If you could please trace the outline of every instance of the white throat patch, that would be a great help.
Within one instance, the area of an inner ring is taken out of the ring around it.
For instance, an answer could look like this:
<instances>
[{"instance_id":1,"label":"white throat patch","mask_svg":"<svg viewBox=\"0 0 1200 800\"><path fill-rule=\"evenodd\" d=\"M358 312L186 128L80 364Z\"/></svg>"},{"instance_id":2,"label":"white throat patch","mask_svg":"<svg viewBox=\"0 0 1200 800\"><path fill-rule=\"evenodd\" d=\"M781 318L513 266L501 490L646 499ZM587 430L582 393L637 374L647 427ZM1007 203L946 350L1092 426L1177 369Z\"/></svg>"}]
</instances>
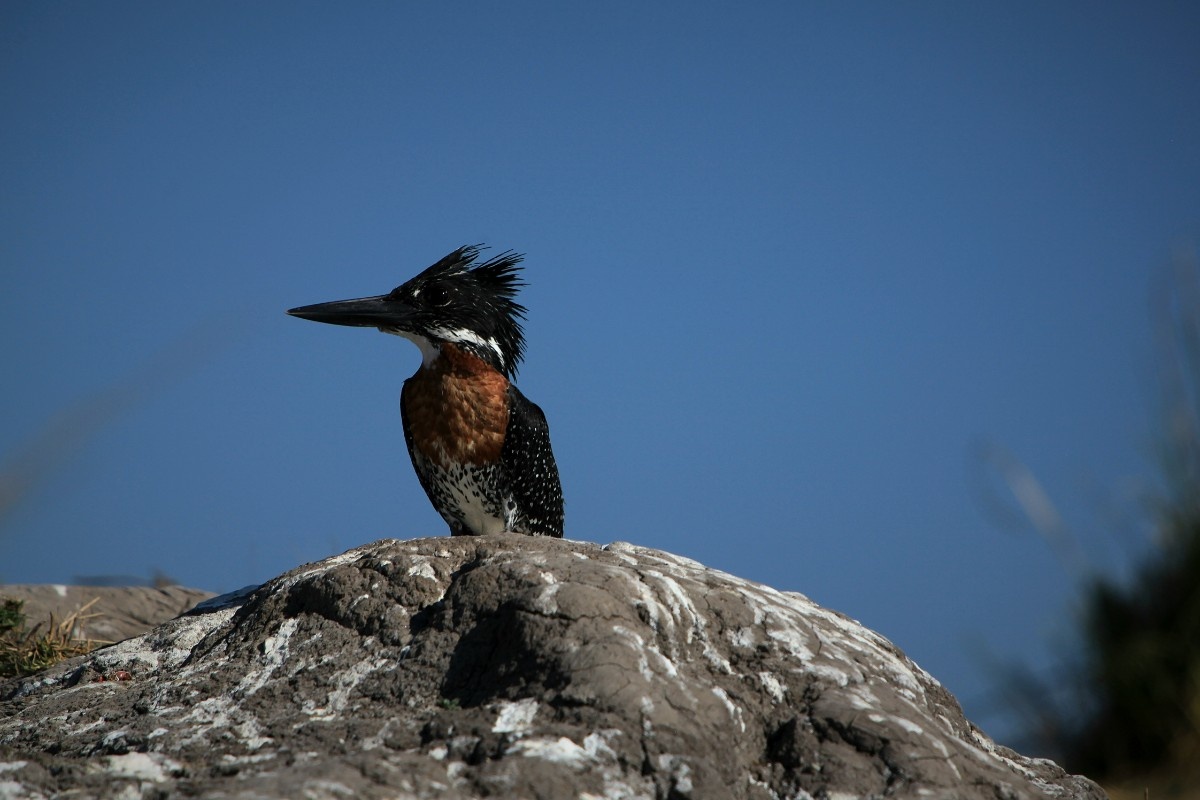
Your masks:
<instances>
[{"instance_id":1,"label":"white throat patch","mask_svg":"<svg viewBox=\"0 0 1200 800\"><path fill-rule=\"evenodd\" d=\"M424 366L429 366L440 354L440 348L424 336L392 328L380 328L381 332L399 336L408 340L417 345L421 353Z\"/></svg>"},{"instance_id":2,"label":"white throat patch","mask_svg":"<svg viewBox=\"0 0 1200 800\"><path fill-rule=\"evenodd\" d=\"M437 338L454 343L467 343L481 349L489 350L494 353L498 362L502 368L506 367L504 357L498 342L492 337L484 339L474 332L466 329L452 329L438 328L431 331Z\"/></svg>"},{"instance_id":3,"label":"white throat patch","mask_svg":"<svg viewBox=\"0 0 1200 800\"><path fill-rule=\"evenodd\" d=\"M502 368L507 366L499 344L493 336L485 339L472 331L465 329L452 329L438 328L430 331L438 339L453 343L468 343L478 348L492 351ZM384 332L402 337L417 345L422 355L423 365L428 366L439 356L441 351L437 344L426 337L418 334L392 328L379 328Z\"/></svg>"}]
</instances>

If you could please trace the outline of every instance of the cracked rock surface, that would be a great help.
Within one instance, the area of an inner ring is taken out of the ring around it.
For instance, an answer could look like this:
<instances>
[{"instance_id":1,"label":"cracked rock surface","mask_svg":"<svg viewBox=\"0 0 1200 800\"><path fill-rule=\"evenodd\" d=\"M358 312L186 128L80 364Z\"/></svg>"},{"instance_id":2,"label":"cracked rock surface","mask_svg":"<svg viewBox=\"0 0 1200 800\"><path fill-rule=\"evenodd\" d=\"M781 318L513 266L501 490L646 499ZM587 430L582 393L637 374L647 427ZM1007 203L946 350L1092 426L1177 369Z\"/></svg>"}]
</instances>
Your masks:
<instances>
[{"instance_id":1,"label":"cracked rock surface","mask_svg":"<svg viewBox=\"0 0 1200 800\"><path fill-rule=\"evenodd\" d=\"M0 689L0 797L203 798L570 798L593 799L939 797L949 798L1104 798L1094 783L996 745L967 721L953 697L886 639L805 598L721 573L679 556L620 543L609 545L502 535L377 542L295 570L256 588L210 601L154 630Z\"/></svg>"}]
</instances>

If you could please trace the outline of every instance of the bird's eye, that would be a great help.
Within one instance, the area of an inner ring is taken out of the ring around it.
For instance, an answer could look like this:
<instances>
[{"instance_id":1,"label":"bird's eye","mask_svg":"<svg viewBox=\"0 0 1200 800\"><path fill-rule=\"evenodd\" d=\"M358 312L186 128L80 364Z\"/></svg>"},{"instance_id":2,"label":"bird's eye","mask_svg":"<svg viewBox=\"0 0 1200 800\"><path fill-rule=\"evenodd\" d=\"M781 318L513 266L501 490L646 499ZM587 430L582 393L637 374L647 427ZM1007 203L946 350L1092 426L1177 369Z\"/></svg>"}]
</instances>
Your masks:
<instances>
[{"instance_id":1,"label":"bird's eye","mask_svg":"<svg viewBox=\"0 0 1200 800\"><path fill-rule=\"evenodd\" d=\"M437 284L433 284L422 290L421 294L427 305L434 307L444 307L450 303L450 296L445 288Z\"/></svg>"}]
</instances>

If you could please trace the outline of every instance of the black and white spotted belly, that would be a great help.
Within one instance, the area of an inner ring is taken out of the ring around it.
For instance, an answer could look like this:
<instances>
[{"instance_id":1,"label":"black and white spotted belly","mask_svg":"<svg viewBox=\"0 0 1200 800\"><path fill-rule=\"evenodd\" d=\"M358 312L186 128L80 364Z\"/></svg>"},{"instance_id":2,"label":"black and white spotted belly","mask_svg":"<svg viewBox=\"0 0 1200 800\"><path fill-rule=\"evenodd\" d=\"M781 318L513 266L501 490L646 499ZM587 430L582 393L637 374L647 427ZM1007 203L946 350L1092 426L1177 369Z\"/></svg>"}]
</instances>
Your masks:
<instances>
[{"instance_id":1,"label":"black and white spotted belly","mask_svg":"<svg viewBox=\"0 0 1200 800\"><path fill-rule=\"evenodd\" d=\"M450 527L454 535L486 534L517 530L519 524L516 500L506 488L502 467L499 463L477 465L453 463L444 468L416 452L413 456L414 465L421 478L433 505Z\"/></svg>"}]
</instances>

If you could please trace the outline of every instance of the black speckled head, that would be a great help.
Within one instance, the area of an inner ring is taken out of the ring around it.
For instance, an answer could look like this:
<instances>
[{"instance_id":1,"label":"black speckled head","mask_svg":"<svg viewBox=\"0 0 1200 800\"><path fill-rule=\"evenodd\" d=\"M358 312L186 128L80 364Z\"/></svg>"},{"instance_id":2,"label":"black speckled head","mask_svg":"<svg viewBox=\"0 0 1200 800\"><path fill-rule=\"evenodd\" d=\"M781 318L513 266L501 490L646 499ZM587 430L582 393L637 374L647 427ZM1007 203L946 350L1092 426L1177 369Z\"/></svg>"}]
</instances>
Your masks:
<instances>
[{"instance_id":1,"label":"black speckled head","mask_svg":"<svg viewBox=\"0 0 1200 800\"><path fill-rule=\"evenodd\" d=\"M292 309L288 313L298 317L334 324L371 327L409 339L418 345L427 364L436 358L443 343L451 343L482 358L509 378L514 377L524 354L524 339L522 325L526 309L513 299L523 284L519 279L521 255L508 250L480 264L475 264L483 248L480 244L460 247L386 295L319 304Z\"/></svg>"}]
</instances>

